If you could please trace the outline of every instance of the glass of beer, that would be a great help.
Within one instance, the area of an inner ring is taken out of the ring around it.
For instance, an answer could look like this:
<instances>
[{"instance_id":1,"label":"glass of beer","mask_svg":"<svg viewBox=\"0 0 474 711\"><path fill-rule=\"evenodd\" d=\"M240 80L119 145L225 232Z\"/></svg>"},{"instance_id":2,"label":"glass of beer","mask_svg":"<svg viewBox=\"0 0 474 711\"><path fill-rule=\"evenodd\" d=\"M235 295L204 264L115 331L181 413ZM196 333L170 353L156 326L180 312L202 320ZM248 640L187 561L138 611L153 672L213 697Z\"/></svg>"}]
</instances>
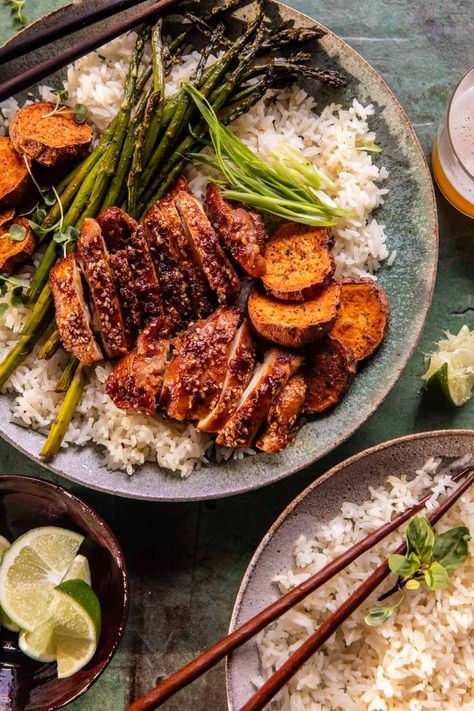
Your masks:
<instances>
[{"instance_id":1,"label":"glass of beer","mask_svg":"<svg viewBox=\"0 0 474 711\"><path fill-rule=\"evenodd\" d=\"M437 133L433 148L432 159L432 166L435 179L441 191L445 197L455 208L469 217L474 218L474 67L471 68L458 84L452 96L447 112L442 121Z\"/></svg>"}]
</instances>

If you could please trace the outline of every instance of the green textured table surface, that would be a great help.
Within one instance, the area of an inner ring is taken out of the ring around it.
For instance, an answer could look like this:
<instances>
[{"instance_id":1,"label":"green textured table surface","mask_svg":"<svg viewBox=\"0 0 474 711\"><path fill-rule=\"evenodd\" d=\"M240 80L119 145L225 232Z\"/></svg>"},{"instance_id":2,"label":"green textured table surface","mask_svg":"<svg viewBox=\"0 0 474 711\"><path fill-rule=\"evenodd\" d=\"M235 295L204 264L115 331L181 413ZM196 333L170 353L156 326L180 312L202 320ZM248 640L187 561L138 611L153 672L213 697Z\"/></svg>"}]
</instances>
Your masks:
<instances>
[{"instance_id":1,"label":"green textured table surface","mask_svg":"<svg viewBox=\"0 0 474 711\"><path fill-rule=\"evenodd\" d=\"M307 484L336 462L379 442L413 432L440 428L473 427L474 401L459 409L433 408L420 396L420 375L423 369L423 353L428 351L446 328L455 333L464 322L474 328L474 222L457 214L438 193L440 228L440 257L437 283L431 311L418 348L394 390L373 417L347 442L313 467L271 487L246 495L214 502L171 505L149 504L109 497L59 481L91 503L117 532L126 553L131 575L131 609L126 635L110 667L87 694L68 708L75 711L119 711L131 700L225 634L239 582L258 542L278 514ZM344 38L376 68L400 100L412 122L427 155L440 120L456 82L474 61L472 52L473 0L427 0L416 2L409 0L361 0L357 3L346 0L292 0L287 3L317 19ZM223 711L227 708L222 664L162 707L173 710ZM52 475L0 441L0 473L25 473L48 478ZM26 0L31 20L62 4L53 0ZM0 42L13 33L8 7L0 3Z\"/></svg>"}]
</instances>

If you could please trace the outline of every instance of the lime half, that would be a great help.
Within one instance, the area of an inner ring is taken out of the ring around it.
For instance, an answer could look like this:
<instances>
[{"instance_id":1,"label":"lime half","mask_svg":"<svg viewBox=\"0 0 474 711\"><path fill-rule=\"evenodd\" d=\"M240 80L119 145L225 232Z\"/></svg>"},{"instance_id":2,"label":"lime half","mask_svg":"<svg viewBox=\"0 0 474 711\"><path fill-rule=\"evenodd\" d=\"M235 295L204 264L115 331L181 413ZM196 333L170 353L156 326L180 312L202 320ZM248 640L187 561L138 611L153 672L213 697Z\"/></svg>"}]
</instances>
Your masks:
<instances>
[{"instance_id":1,"label":"lime half","mask_svg":"<svg viewBox=\"0 0 474 711\"><path fill-rule=\"evenodd\" d=\"M46 662L57 661L58 678L69 677L85 666L92 658L96 651L101 629L101 613L99 601L93 590L83 580L70 580L60 584L54 591L48 610L48 617L32 632L21 632L19 639L20 647L24 653L36 660Z\"/></svg>"},{"instance_id":2,"label":"lime half","mask_svg":"<svg viewBox=\"0 0 474 711\"><path fill-rule=\"evenodd\" d=\"M0 605L11 620L25 630L31 632L45 619L54 588L60 583L73 561L84 537L77 533L57 527L43 527L31 530L19 537L5 552L0 568Z\"/></svg>"},{"instance_id":3,"label":"lime half","mask_svg":"<svg viewBox=\"0 0 474 711\"><path fill-rule=\"evenodd\" d=\"M456 336L447 332L446 337L439 342L437 351L431 354L429 367L422 377L425 382L425 388L433 393L438 392L447 399L449 403L455 406L461 406L470 399L474 386L474 331L470 330L468 326L464 325Z\"/></svg>"}]
</instances>

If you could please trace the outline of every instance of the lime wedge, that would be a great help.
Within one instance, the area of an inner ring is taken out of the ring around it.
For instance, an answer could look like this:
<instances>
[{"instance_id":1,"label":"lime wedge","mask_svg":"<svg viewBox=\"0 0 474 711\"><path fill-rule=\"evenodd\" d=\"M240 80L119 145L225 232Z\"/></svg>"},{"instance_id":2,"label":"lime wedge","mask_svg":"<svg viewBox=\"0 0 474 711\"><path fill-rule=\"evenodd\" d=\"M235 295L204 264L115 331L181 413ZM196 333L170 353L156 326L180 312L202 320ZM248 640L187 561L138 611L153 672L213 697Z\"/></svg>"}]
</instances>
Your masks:
<instances>
[{"instance_id":1,"label":"lime wedge","mask_svg":"<svg viewBox=\"0 0 474 711\"><path fill-rule=\"evenodd\" d=\"M44 527L31 530L19 537L5 552L0 568L0 605L11 620L25 630L32 632L38 624L44 621L54 588L60 583L75 557L84 537L77 533L57 527Z\"/></svg>"},{"instance_id":2,"label":"lime wedge","mask_svg":"<svg viewBox=\"0 0 474 711\"><path fill-rule=\"evenodd\" d=\"M468 326L464 325L456 336L447 332L446 337L439 342L437 351L430 355L429 367L422 377L425 382L425 388L434 394L438 393L445 398L451 405L460 406L467 402L471 397L474 386L474 331L470 330Z\"/></svg>"},{"instance_id":3,"label":"lime wedge","mask_svg":"<svg viewBox=\"0 0 474 711\"><path fill-rule=\"evenodd\" d=\"M63 582L68 580L77 579L82 580L90 586L91 584L91 574L88 559L84 556L80 554L75 557L70 567L63 578Z\"/></svg>"},{"instance_id":4,"label":"lime wedge","mask_svg":"<svg viewBox=\"0 0 474 711\"><path fill-rule=\"evenodd\" d=\"M18 632L20 628L14 623L11 620L1 607L0 610L0 620L1 626L5 627L8 630L14 632ZM0 564L6 550L10 547L9 541L4 537L0 535Z\"/></svg>"},{"instance_id":5,"label":"lime wedge","mask_svg":"<svg viewBox=\"0 0 474 711\"><path fill-rule=\"evenodd\" d=\"M99 601L93 590L83 580L70 580L62 583L54 590L45 620L32 632L21 632L19 639L20 649L33 659L46 662L57 661L58 677L63 678L71 676L86 665L92 658L97 648L101 627L101 613Z\"/></svg>"}]
</instances>

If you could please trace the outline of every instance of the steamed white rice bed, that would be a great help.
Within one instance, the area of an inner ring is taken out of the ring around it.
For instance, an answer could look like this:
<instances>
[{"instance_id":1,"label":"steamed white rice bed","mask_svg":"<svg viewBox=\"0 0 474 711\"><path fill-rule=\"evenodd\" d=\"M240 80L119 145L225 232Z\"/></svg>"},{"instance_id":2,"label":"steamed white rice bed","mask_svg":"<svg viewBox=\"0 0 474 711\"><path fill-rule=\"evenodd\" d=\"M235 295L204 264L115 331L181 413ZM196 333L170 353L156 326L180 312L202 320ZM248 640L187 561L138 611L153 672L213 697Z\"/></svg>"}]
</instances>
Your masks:
<instances>
[{"instance_id":1,"label":"steamed white rice bed","mask_svg":"<svg viewBox=\"0 0 474 711\"><path fill-rule=\"evenodd\" d=\"M463 568L451 574L449 588L432 593L423 586L417 591L408 591L398 612L381 627L369 628L363 620L366 608L377 604L376 597L391 584L389 580L336 633L299 671L271 707L280 711L458 711L474 711L474 542L471 538L469 558ZM321 569L331 560L398 513L417 502L425 491L433 488L435 499L452 489L453 483L449 474L435 474L439 463L431 458L410 482L403 476L390 476L386 487L372 488L370 499L359 505L347 502L342 505L340 514L326 524L315 524L313 537L300 536L294 545L292 567L275 577L275 582L283 594ZM400 530L368 552L341 574L284 616L258 638L262 675L254 680L257 687L282 664L336 607L340 605L400 541ZM474 495L468 491L435 528L439 532L463 524L474 533Z\"/></svg>"},{"instance_id":2,"label":"steamed white rice bed","mask_svg":"<svg viewBox=\"0 0 474 711\"><path fill-rule=\"evenodd\" d=\"M264 157L283 143L299 149L336 183L337 189L333 196L340 205L355 211L356 217L341 219L335 231L336 275L364 275L375 272L384 260L393 260L394 254L389 257L383 225L371 217L372 210L383 203L383 197L387 190L379 185L388 175L387 171L374 165L370 153L352 150L359 135L373 141L376 135L369 130L368 119L373 113L373 106L362 107L356 100L348 110L334 104L325 108L319 117L316 112L316 101L296 86L280 91L271 91L248 113L232 125L239 136ZM192 425L181 425L163 421L157 417L127 414L115 407L105 393L105 381L111 366L100 365L93 371L65 440L65 445L94 442L104 448L104 462L108 467L123 469L130 473L144 461L152 461L182 476L188 476L196 466L206 461L205 454L210 442L209 436L197 432ZM119 109L128 62L135 39L134 33L118 38L99 50L79 60L69 68L66 85L70 104L83 103L89 107L89 116L99 132L104 130ZM49 362L37 360L34 351L11 379L7 388L13 397L12 409L14 422L46 433L62 398L54 392L64 356L58 354ZM4 318L0 319L0 355L15 343L26 313L26 309L9 309ZM198 52L189 52L174 69L167 82L167 95L173 94L191 76L199 57ZM193 192L202 198L207 181L205 174L190 165L188 172ZM1 105L0 133L4 133L18 108L17 102L11 99ZM45 86L39 89L43 100L54 100L49 88ZM218 448L218 459L232 456L231 450ZM145 53L145 62L151 61Z\"/></svg>"}]
</instances>

